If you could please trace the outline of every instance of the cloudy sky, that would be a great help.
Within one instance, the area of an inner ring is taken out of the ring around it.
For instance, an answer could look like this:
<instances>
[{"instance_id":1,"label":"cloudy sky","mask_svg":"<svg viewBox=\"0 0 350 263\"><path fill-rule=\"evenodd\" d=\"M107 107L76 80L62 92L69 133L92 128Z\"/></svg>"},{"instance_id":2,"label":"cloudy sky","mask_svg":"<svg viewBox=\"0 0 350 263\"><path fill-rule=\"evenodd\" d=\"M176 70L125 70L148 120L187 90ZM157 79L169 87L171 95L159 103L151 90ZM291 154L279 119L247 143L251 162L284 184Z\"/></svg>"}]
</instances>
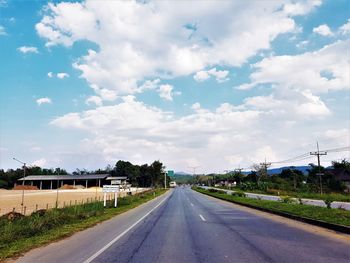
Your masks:
<instances>
[{"instance_id":1,"label":"cloudy sky","mask_svg":"<svg viewBox=\"0 0 350 263\"><path fill-rule=\"evenodd\" d=\"M121 159L140 164L159 159L170 169L181 171L192 171L190 167L198 165L197 172L221 172L239 167L247 167L262 161L283 161L315 150L317 140L322 150L349 146L350 58L350 5L348 0L272 1L119 1L49 1L12 1L0 0L0 118L0 169L15 168L20 165L11 159L15 157L28 163L46 167L61 166L71 171L77 168L102 168ZM339 158L349 158L349 152L331 152L322 159L324 164ZM315 162L315 157L283 163L294 165Z\"/></svg>"}]
</instances>

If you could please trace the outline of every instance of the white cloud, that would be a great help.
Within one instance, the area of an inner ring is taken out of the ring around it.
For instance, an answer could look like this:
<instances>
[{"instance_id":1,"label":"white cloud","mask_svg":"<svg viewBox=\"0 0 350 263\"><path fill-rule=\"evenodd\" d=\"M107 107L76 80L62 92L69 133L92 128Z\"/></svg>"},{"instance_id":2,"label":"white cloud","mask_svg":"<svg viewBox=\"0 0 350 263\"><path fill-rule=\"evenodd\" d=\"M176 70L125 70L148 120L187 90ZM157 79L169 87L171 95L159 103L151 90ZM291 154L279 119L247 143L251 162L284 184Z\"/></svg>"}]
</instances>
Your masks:
<instances>
[{"instance_id":1,"label":"white cloud","mask_svg":"<svg viewBox=\"0 0 350 263\"><path fill-rule=\"evenodd\" d=\"M191 107L191 109L195 110L199 110L201 107L200 103L198 102L194 103Z\"/></svg>"},{"instance_id":2,"label":"white cloud","mask_svg":"<svg viewBox=\"0 0 350 263\"><path fill-rule=\"evenodd\" d=\"M37 166L42 168L46 165L47 161L45 158L42 158L37 160L33 162L32 162L31 166Z\"/></svg>"},{"instance_id":3,"label":"white cloud","mask_svg":"<svg viewBox=\"0 0 350 263\"><path fill-rule=\"evenodd\" d=\"M61 72L63 73L58 73L56 74L57 78L62 79L70 77L69 76L69 74L67 73Z\"/></svg>"},{"instance_id":4,"label":"white cloud","mask_svg":"<svg viewBox=\"0 0 350 263\"><path fill-rule=\"evenodd\" d=\"M153 90L157 89L160 83L160 79L158 77L157 79L151 80L147 80L139 87L138 88L138 92L142 92L146 90Z\"/></svg>"},{"instance_id":5,"label":"white cloud","mask_svg":"<svg viewBox=\"0 0 350 263\"><path fill-rule=\"evenodd\" d=\"M16 49L18 50L18 51L25 54L28 53L39 53L37 47L29 46L22 46Z\"/></svg>"},{"instance_id":6,"label":"white cloud","mask_svg":"<svg viewBox=\"0 0 350 263\"><path fill-rule=\"evenodd\" d=\"M256 107L251 104L240 107L225 103L213 110L202 108L199 103L192 104L193 113L180 117L175 116L172 112L165 111L138 101L132 96L123 97L122 102L113 106L103 106L80 113L70 113L52 120L51 125L67 129L77 129L91 134L88 139L82 140L80 144L75 146L80 151L72 153L94 156L98 155L106 162L114 162L119 159L126 159L139 164L160 159L170 168L186 170L189 160L195 161L200 167L197 171L220 171L240 165L246 167L254 163L263 161L266 156L267 161L284 159L292 157L290 150L300 145L295 154L311 151L310 148L301 145L309 145L311 141L324 136L315 134L315 131L322 131L322 126L313 126L320 121L312 115L304 122L301 111L310 112L309 106L316 107L311 113L318 112L317 105L323 109L317 98L306 93L300 112L292 113L299 108L293 103L288 104L281 110L288 110L287 113L266 106L262 107ZM332 147L341 146L343 142L333 140ZM273 102L282 99L273 97L268 99ZM345 123L338 129L347 131ZM287 98L280 103L289 102ZM255 100L257 105L261 105L257 100ZM294 128L293 123L299 125ZM291 109L287 109L291 105Z\"/></svg>"},{"instance_id":7,"label":"white cloud","mask_svg":"<svg viewBox=\"0 0 350 263\"><path fill-rule=\"evenodd\" d=\"M207 71L198 71L194 76L193 78L198 82L201 82L206 80L210 78L210 76Z\"/></svg>"},{"instance_id":8,"label":"white cloud","mask_svg":"<svg viewBox=\"0 0 350 263\"><path fill-rule=\"evenodd\" d=\"M346 35L350 34L350 19L348 19L347 23L346 23L339 28L339 30L340 34L345 35Z\"/></svg>"},{"instance_id":9,"label":"white cloud","mask_svg":"<svg viewBox=\"0 0 350 263\"><path fill-rule=\"evenodd\" d=\"M91 96L87 99L86 99L85 103L88 105L94 105L101 106L102 104L102 99L100 97L96 96Z\"/></svg>"},{"instance_id":10,"label":"white cloud","mask_svg":"<svg viewBox=\"0 0 350 263\"><path fill-rule=\"evenodd\" d=\"M84 140L84 144L88 151L94 148L102 154L106 160L112 160L120 155L127 156L132 161L136 148L139 156L142 156L141 161L150 160L161 157L168 160L179 153L184 152L184 158L194 156L201 148L210 149L215 153L214 148L226 145L235 134L240 133L239 130L249 127L259 117L259 112L247 110L243 112L231 110L215 112L204 109L187 116L176 118L172 113L166 112L138 101L132 96L123 97L123 102L114 106L108 106L98 107L94 110L89 110L82 113L71 113L60 117L52 121L51 124L63 128L73 128L91 132L96 135L93 139ZM198 158L202 163L206 155L203 151ZM237 140L242 140L237 136Z\"/></svg>"},{"instance_id":11,"label":"white cloud","mask_svg":"<svg viewBox=\"0 0 350 263\"><path fill-rule=\"evenodd\" d=\"M322 2L321 0L306 0L308 1L294 2L294 1L291 3L286 3L283 8L283 11L288 14L291 15L295 16L300 15L304 15L308 13L314 9L314 8L319 6L323 3Z\"/></svg>"},{"instance_id":12,"label":"white cloud","mask_svg":"<svg viewBox=\"0 0 350 263\"><path fill-rule=\"evenodd\" d=\"M170 101L174 100L173 99L173 94L174 96L173 90L173 86L168 84L162 84L164 85L160 85L159 90L159 95L162 99Z\"/></svg>"},{"instance_id":13,"label":"white cloud","mask_svg":"<svg viewBox=\"0 0 350 263\"><path fill-rule=\"evenodd\" d=\"M230 1L182 2L154 1L142 3L135 1L107 1L102 5L94 1L87 1L82 3L61 3L55 4L49 3L45 9L43 18L36 26L37 33L47 40L46 46L64 45L68 47L81 40L87 40L97 44L98 50L89 50L87 54L76 61L73 66L80 71L82 76L99 95L104 99L99 92L104 89L113 92L115 98L119 95L136 93L140 91L137 84L147 79L168 78L190 75L214 65L227 66L240 66L261 50L270 49L270 43L280 34L294 32L296 26L292 16L296 12L287 12L283 10L286 5L279 1L262 2L256 1ZM318 4L306 2L298 4L305 14ZM226 80L227 73L219 71L212 72L218 81ZM194 22L197 26L196 31L185 26ZM220 23L220 28L212 26ZM195 14L189 10L196 10Z\"/></svg>"},{"instance_id":14,"label":"white cloud","mask_svg":"<svg viewBox=\"0 0 350 263\"><path fill-rule=\"evenodd\" d=\"M93 0L80 3L67 3L49 4L41 21L36 26L37 31L51 49L54 45L72 46L80 40L94 42L96 46L74 62L73 67L78 70L96 94L84 102L97 107L81 112L69 113L52 120L51 125L67 129L77 129L85 138L72 147L69 157L59 157L71 161L74 155L74 166L78 161L96 159L99 163L112 162L122 159L137 163L144 163L159 159L165 163L169 169L186 169L187 165L200 165L199 171L218 171L265 160L282 159L291 157L290 149L298 145L308 144L317 137L316 131L327 131L333 108L322 100L326 92L348 89L348 59L345 55L349 41L340 41L316 51L296 55L276 56L271 48L271 42L278 36L285 33L296 34L300 27L294 22L294 16L304 15L320 5L321 1L228 1L182 2L148 1L144 3L128 1L107 1L102 5ZM224 103L209 109L199 103L197 98L185 103L191 106L190 113L181 116L144 103L130 95L152 90L165 100L171 101L178 93L173 86L163 80L184 76L192 76L197 82L215 78L218 82L227 80L229 76L229 69L241 66L257 54L265 54L262 60L253 65L249 83L241 84L240 89L250 89L257 86L261 89L267 88L262 95L247 98L239 105ZM102 101L118 99L113 106L102 106ZM348 131L343 119L333 126ZM301 147L298 151L307 152L311 149ZM306 46L306 41L299 46Z\"/></svg>"},{"instance_id":15,"label":"white cloud","mask_svg":"<svg viewBox=\"0 0 350 263\"><path fill-rule=\"evenodd\" d=\"M53 73L52 72L48 72L47 75L50 79L51 78L53 77Z\"/></svg>"},{"instance_id":16,"label":"white cloud","mask_svg":"<svg viewBox=\"0 0 350 263\"><path fill-rule=\"evenodd\" d=\"M223 82L229 80L229 78L227 77L229 73L229 71L225 70L217 70L215 67L211 69L206 71L199 71L195 74L193 78L198 82L201 82L207 80L212 76L214 76L215 77L217 82Z\"/></svg>"},{"instance_id":17,"label":"white cloud","mask_svg":"<svg viewBox=\"0 0 350 263\"><path fill-rule=\"evenodd\" d=\"M323 36L332 36L333 34L329 27L327 26L329 25L324 24L322 25L321 25L315 28L313 28L313 32L319 34Z\"/></svg>"},{"instance_id":18,"label":"white cloud","mask_svg":"<svg viewBox=\"0 0 350 263\"><path fill-rule=\"evenodd\" d=\"M308 52L293 56L288 55L280 56L274 56L267 58L251 66L256 70L250 76L251 82L243 84L237 88L244 89L252 88L258 85L274 84L277 88L284 87L293 90L302 91L309 90L316 93L326 93L330 91L349 89L350 77L348 73L348 69L349 61L348 57L343 55L347 52L350 40L338 41L319 50L312 52ZM330 77L325 77L324 72Z\"/></svg>"},{"instance_id":19,"label":"white cloud","mask_svg":"<svg viewBox=\"0 0 350 263\"><path fill-rule=\"evenodd\" d=\"M30 148L31 150L32 151L37 152L38 151L42 151L42 148L38 146L34 146Z\"/></svg>"},{"instance_id":20,"label":"white cloud","mask_svg":"<svg viewBox=\"0 0 350 263\"><path fill-rule=\"evenodd\" d=\"M39 106L43 104L51 104L52 102L52 100L51 99L47 97L42 97L44 98L40 98L36 100L36 101Z\"/></svg>"},{"instance_id":21,"label":"white cloud","mask_svg":"<svg viewBox=\"0 0 350 263\"><path fill-rule=\"evenodd\" d=\"M5 28L1 25L0 26L0 36L3 35L7 35Z\"/></svg>"},{"instance_id":22,"label":"white cloud","mask_svg":"<svg viewBox=\"0 0 350 263\"><path fill-rule=\"evenodd\" d=\"M348 71L349 59L343 55L346 51L350 43L350 40L343 41L339 41L315 51L292 56L273 56L264 59L251 66L254 71L250 76L251 82L240 85L238 89L243 90L250 89L257 86L264 87L271 87L271 95L250 97L245 99L243 107L263 110L289 118L293 115L302 119L315 118L324 118L330 116L332 113L330 109L322 100L318 94L325 94L333 91L346 90L350 89L349 84L350 78Z\"/></svg>"},{"instance_id":23,"label":"white cloud","mask_svg":"<svg viewBox=\"0 0 350 263\"><path fill-rule=\"evenodd\" d=\"M309 41L307 40L303 40L305 41L302 41L297 44L296 45L297 48L305 48L309 43Z\"/></svg>"}]
</instances>

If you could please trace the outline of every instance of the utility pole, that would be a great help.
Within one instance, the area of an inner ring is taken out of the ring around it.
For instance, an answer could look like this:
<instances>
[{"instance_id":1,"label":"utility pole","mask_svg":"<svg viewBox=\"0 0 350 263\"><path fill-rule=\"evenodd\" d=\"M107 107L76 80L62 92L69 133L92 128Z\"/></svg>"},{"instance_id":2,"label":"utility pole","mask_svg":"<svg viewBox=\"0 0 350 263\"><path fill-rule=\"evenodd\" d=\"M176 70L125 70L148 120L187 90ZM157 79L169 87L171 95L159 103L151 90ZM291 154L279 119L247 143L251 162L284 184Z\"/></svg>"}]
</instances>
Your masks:
<instances>
[{"instance_id":1,"label":"utility pole","mask_svg":"<svg viewBox=\"0 0 350 263\"><path fill-rule=\"evenodd\" d=\"M265 156L265 160L262 164L261 162L260 164L263 169L266 176L267 176L267 170L269 166L271 166L272 163L268 163L266 162L266 158Z\"/></svg>"},{"instance_id":2,"label":"utility pole","mask_svg":"<svg viewBox=\"0 0 350 263\"><path fill-rule=\"evenodd\" d=\"M195 177L196 169L200 167L201 166L187 166L193 170L193 177L194 175Z\"/></svg>"},{"instance_id":3,"label":"utility pole","mask_svg":"<svg viewBox=\"0 0 350 263\"><path fill-rule=\"evenodd\" d=\"M199 166L187 166L192 169L193 173L192 174L193 178L195 176L196 168L201 167ZM209 182L208 183L209 185Z\"/></svg>"},{"instance_id":4,"label":"utility pole","mask_svg":"<svg viewBox=\"0 0 350 263\"><path fill-rule=\"evenodd\" d=\"M55 206L57 210L58 207L58 201L59 187L59 176L60 172L61 171L57 170L57 174L58 172L57 177L57 182L56 197L56 203Z\"/></svg>"},{"instance_id":5,"label":"utility pole","mask_svg":"<svg viewBox=\"0 0 350 263\"><path fill-rule=\"evenodd\" d=\"M239 173L240 174L241 174L241 170L242 172L243 168L236 168L235 171Z\"/></svg>"},{"instance_id":6,"label":"utility pole","mask_svg":"<svg viewBox=\"0 0 350 263\"><path fill-rule=\"evenodd\" d=\"M319 145L317 140L317 151L315 152L310 152L310 155L314 155L317 156L318 166L318 171L317 175L319 176L320 186L320 193L323 194L322 183L322 177L323 173L321 173L320 156L323 155L327 155L327 152L325 151L319 151Z\"/></svg>"},{"instance_id":7,"label":"utility pole","mask_svg":"<svg viewBox=\"0 0 350 263\"><path fill-rule=\"evenodd\" d=\"M24 175L23 173L22 189L22 193L21 208L21 212L23 215L24 201L24 187L25 183L26 169L26 163L19 160L13 157L13 161L14 160L22 164L23 164L23 171Z\"/></svg>"},{"instance_id":8,"label":"utility pole","mask_svg":"<svg viewBox=\"0 0 350 263\"><path fill-rule=\"evenodd\" d=\"M164 175L164 188L166 189L167 188L166 181L167 172L165 172Z\"/></svg>"},{"instance_id":9,"label":"utility pole","mask_svg":"<svg viewBox=\"0 0 350 263\"><path fill-rule=\"evenodd\" d=\"M241 173L243 169L244 168L240 168L240 165L238 169L237 167L234 171L236 175L238 172L239 177L237 178L239 178L239 182L236 182L235 180L235 186L237 186L241 184L241 177L242 173Z\"/></svg>"}]
</instances>

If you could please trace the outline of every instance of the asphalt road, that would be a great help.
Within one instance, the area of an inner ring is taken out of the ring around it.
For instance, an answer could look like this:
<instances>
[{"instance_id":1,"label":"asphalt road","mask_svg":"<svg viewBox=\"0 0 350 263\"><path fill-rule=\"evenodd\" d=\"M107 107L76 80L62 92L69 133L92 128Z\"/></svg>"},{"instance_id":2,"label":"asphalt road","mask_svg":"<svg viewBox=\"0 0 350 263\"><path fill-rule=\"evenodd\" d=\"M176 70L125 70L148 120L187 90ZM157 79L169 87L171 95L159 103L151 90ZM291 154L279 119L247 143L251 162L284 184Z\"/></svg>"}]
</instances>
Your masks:
<instances>
[{"instance_id":1,"label":"asphalt road","mask_svg":"<svg viewBox=\"0 0 350 263\"><path fill-rule=\"evenodd\" d=\"M177 188L164 196L97 226L77 234L67 239L33 251L20 258L18 262L145 262L282 262L291 262L295 263L304 262L350 262L350 240L349 236L337 234L320 228L269 215L205 196L186 188Z\"/></svg>"}]
</instances>

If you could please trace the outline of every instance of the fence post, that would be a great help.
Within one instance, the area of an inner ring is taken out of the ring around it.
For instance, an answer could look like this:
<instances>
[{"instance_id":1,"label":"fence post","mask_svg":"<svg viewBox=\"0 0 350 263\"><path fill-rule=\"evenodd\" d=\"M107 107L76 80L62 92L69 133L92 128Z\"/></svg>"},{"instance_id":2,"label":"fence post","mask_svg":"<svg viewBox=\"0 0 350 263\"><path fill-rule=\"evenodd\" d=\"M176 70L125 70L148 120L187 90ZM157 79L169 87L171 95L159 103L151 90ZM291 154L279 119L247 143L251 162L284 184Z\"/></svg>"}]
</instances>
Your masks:
<instances>
[{"instance_id":1,"label":"fence post","mask_svg":"<svg viewBox=\"0 0 350 263\"><path fill-rule=\"evenodd\" d=\"M24 216L26 213L26 206L24 206Z\"/></svg>"},{"instance_id":2,"label":"fence post","mask_svg":"<svg viewBox=\"0 0 350 263\"><path fill-rule=\"evenodd\" d=\"M37 212L38 208L38 204L36 204L35 212Z\"/></svg>"},{"instance_id":3,"label":"fence post","mask_svg":"<svg viewBox=\"0 0 350 263\"><path fill-rule=\"evenodd\" d=\"M14 206L12 212L14 213L15 212L15 208Z\"/></svg>"},{"instance_id":4,"label":"fence post","mask_svg":"<svg viewBox=\"0 0 350 263\"><path fill-rule=\"evenodd\" d=\"M63 208L65 208L65 200L63 203Z\"/></svg>"},{"instance_id":5,"label":"fence post","mask_svg":"<svg viewBox=\"0 0 350 263\"><path fill-rule=\"evenodd\" d=\"M71 199L69 205L70 207L71 205Z\"/></svg>"}]
</instances>

